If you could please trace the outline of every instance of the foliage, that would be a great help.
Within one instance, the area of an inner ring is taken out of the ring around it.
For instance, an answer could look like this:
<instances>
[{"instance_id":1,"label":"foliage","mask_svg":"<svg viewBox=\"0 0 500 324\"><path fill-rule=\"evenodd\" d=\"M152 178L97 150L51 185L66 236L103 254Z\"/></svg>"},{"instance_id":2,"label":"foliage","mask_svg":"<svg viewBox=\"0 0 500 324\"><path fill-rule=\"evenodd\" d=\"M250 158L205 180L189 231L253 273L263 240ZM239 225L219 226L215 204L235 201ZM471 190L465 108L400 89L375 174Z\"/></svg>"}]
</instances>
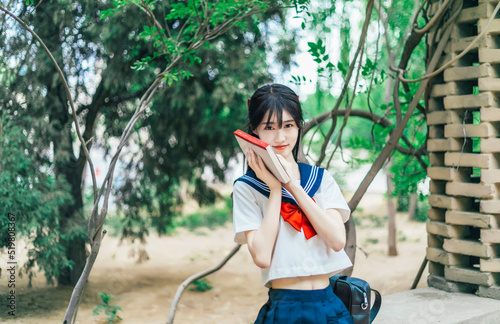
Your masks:
<instances>
[{"instance_id":1,"label":"foliage","mask_svg":"<svg viewBox=\"0 0 500 324\"><path fill-rule=\"evenodd\" d=\"M83 153L76 140L63 83L55 67L38 43L10 17L2 15L5 22L0 36L3 46L0 50L1 69L8 81L1 86L0 106L5 114L11 117L29 136L29 142L24 142L16 150L24 152L31 161L30 169L38 175L47 186L51 178L65 186L66 200L58 200L58 206L50 212L53 223L50 228L50 240L44 239L43 228L37 231L36 214L26 213L26 221L31 224L29 240L33 242L41 240L40 244L55 249L56 253L47 254L47 260L40 256L32 260L31 265L39 264L50 278L56 277L60 284L70 284L75 282L81 272L86 258L85 247L86 230L81 189L85 162ZM23 1L2 1L2 5L12 10L34 30L51 50L55 59L63 68L73 89L81 125L86 127L84 137L88 140L92 137L96 118L107 97L116 103L121 101L114 95L122 92L116 80L124 80L123 65L113 62L121 56L104 43L99 44L102 29L97 14L100 3L92 1L70 2L62 0L36 3L33 7ZM102 73L101 84L95 87L88 82L89 76L108 67L116 73ZM112 39L115 49L125 43ZM21 208L18 202L12 201L16 208ZM118 35L105 32L101 35ZM115 52L115 60L110 59Z\"/></svg>"},{"instance_id":2,"label":"foliage","mask_svg":"<svg viewBox=\"0 0 500 324\"><path fill-rule=\"evenodd\" d=\"M122 310L120 306L115 305L111 305L110 302L113 300L119 300L119 298L117 297L113 297L110 295L100 292L98 293L102 300L102 303L96 307L93 311L93 316L99 316L101 311L104 311L106 315L108 323L111 324L115 323L115 321L121 321L122 319L121 317L117 315L117 312Z\"/></svg>"},{"instance_id":3,"label":"foliage","mask_svg":"<svg viewBox=\"0 0 500 324\"><path fill-rule=\"evenodd\" d=\"M66 258L63 250L58 244L54 244L59 238L60 226L56 210L72 198L68 193L68 185L61 179L57 179L52 172L39 172L34 168L35 162L26 147L33 145L36 141L33 135L27 132L23 126L25 119L15 120L12 116L8 116L0 111L0 208L3 212L0 216L0 229L1 233L0 250L9 246L7 241L8 213L15 214L15 232L18 243L21 237L30 237L32 245L28 251L28 260L24 266L24 272L29 274L30 282L33 275L30 271L37 260L48 281L52 283L52 278L58 276L60 269L60 265L70 267L72 262Z\"/></svg>"},{"instance_id":4,"label":"foliage","mask_svg":"<svg viewBox=\"0 0 500 324\"><path fill-rule=\"evenodd\" d=\"M415 214L414 219L417 221L421 222L425 222L429 219L427 213L429 208L431 207L428 200L428 196L420 193L417 197L417 201Z\"/></svg>"},{"instance_id":5,"label":"foliage","mask_svg":"<svg viewBox=\"0 0 500 324\"><path fill-rule=\"evenodd\" d=\"M228 26L234 25L245 32L246 22L239 19L250 11L266 11L270 4L262 1L241 1L233 0L221 2L215 2L200 0L186 2L164 3L157 3L157 1L148 0L143 2L142 8L154 22L151 26L145 25L142 32L137 36L153 46L154 50L152 54L144 56L139 60L134 62L133 69L140 70L146 69L153 60L162 59L170 63L181 57L183 62L188 61L191 66L195 63L202 63L201 59L192 47L194 43L206 41L209 36L207 30L220 28L224 32ZM163 80L170 86L174 82L194 76L188 69L174 69L163 75ZM106 19L123 10L125 6L139 3L133 0L119 0L113 2L111 9L101 10L101 18ZM164 18L165 24L159 22L155 16L161 13Z\"/></svg>"},{"instance_id":6,"label":"foliage","mask_svg":"<svg viewBox=\"0 0 500 324\"><path fill-rule=\"evenodd\" d=\"M372 164L379 155L397 121L394 99L391 93L395 76L389 67L398 65L396 59L403 52L404 31L410 30L415 3L396 0L383 4L372 15L366 44L363 50L364 56L362 62L355 65L354 77L350 84L338 110L346 111L333 119L328 119L312 127L304 136L304 152L310 160L329 166L334 155L339 152L341 158L355 168L363 164ZM340 39L332 33L325 33L320 25L325 25L310 18L312 14L302 16L305 22L304 28L321 31L316 33L316 39L308 43L310 53L317 65L317 92L305 100L304 107L311 121L321 114L333 110L339 98L340 83L347 73L353 54L351 42L359 39L360 27L352 17L357 13L366 20L370 17L363 17L364 2L343 1L330 4L325 3L313 5L308 9L320 14L327 11L335 18L330 25L340 32ZM425 121L425 111L416 109L404 132L404 138L399 141L400 150L393 152L391 158L391 171L394 175L395 196L417 192L418 184L422 184L426 177L426 166L428 159L425 153L427 131ZM421 41L412 55L412 60L408 73L410 77L419 76L424 73L426 49L425 42ZM410 84L407 92L401 85L399 94L401 114L405 113L417 85ZM305 77L294 76L292 83L304 83ZM374 113L376 122L367 117ZM333 130L332 136L328 139L329 130ZM426 105L421 99L421 106ZM330 42L336 44L327 46ZM321 153L324 149L324 159Z\"/></svg>"},{"instance_id":7,"label":"foliage","mask_svg":"<svg viewBox=\"0 0 500 324\"><path fill-rule=\"evenodd\" d=\"M232 29L217 39L217 43L210 43L198 50L195 55L200 60L194 65L189 58L179 65L179 70L190 71L193 77L171 85L168 91L159 92L152 102L146 118L138 123L138 135L133 140L139 149L124 157L124 171L117 181L123 184L116 191L118 209L125 213L126 217L144 225L132 230L126 228L123 234L143 238L147 233L146 218L150 219L153 227L161 234L171 227L174 219L180 218L182 205L192 198L202 207L213 204L218 198L218 194L206 182L225 181L225 172L231 159L238 153L233 134L234 129L246 127L246 100L259 85L271 81L266 62L266 49L269 36L265 22L281 19L282 11L274 9L255 17L243 20L240 28ZM161 60L150 60L147 69L155 69L162 66ZM112 119L115 112L105 112L107 118ZM295 46L285 41L282 45L292 49ZM175 20L167 23L175 26ZM112 128L109 133L115 133ZM257 21L264 22L257 25Z\"/></svg>"}]
</instances>

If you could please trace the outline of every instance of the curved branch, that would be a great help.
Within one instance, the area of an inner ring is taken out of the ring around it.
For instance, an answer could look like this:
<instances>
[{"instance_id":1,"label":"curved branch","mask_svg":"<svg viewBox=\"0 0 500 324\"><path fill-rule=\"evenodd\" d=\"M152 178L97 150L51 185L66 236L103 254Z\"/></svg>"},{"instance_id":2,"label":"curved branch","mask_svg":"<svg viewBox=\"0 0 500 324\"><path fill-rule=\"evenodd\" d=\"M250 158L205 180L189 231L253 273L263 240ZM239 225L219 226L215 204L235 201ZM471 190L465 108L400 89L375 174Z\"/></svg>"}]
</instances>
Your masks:
<instances>
[{"instance_id":1,"label":"curved branch","mask_svg":"<svg viewBox=\"0 0 500 324\"><path fill-rule=\"evenodd\" d=\"M436 23L436 22L440 21L446 10L453 0L446 0L439 8L438 10L428 23L423 27L419 29L417 28L413 29L415 33L423 34L430 30ZM423 7L423 4L425 4L425 1L420 8L420 11Z\"/></svg>"},{"instance_id":2,"label":"curved branch","mask_svg":"<svg viewBox=\"0 0 500 324\"><path fill-rule=\"evenodd\" d=\"M237 253L241 246L238 243L220 263L213 267L203 271L195 274L184 280L178 288L175 296L172 302L170 311L169 316L167 320L167 324L173 324L177 306L183 293L188 286L193 282L209 275L219 270Z\"/></svg>"},{"instance_id":3,"label":"curved branch","mask_svg":"<svg viewBox=\"0 0 500 324\"><path fill-rule=\"evenodd\" d=\"M342 125L340 129L335 148L331 154L326 166L326 169L328 169L335 153L338 147L340 146L343 133L344 130L347 124L348 119L350 114L350 112L352 109L352 105L354 101L355 93L359 80L364 52L364 46L363 46L359 55L359 63L355 80L353 88L353 97L352 99L349 103L346 113L345 112L344 117ZM371 15L371 9L369 14Z\"/></svg>"},{"instance_id":4,"label":"curved branch","mask_svg":"<svg viewBox=\"0 0 500 324\"><path fill-rule=\"evenodd\" d=\"M352 211L355 210L362 197L380 169L382 168L386 161L392 153L403 134L403 132L427 85L430 79L425 79L420 85L407 110L403 119L392 132L388 141L377 158L372 165L369 171L352 197L348 204ZM427 70L432 71L435 67L450 37L453 26L449 26L444 32L441 41L440 41L428 66Z\"/></svg>"},{"instance_id":5,"label":"curved branch","mask_svg":"<svg viewBox=\"0 0 500 324\"><path fill-rule=\"evenodd\" d=\"M400 70L398 77L402 82L411 83L419 82L425 80L429 79L437 75L442 72L450 66L452 65L469 52L475 45L487 32L490 25L495 17L497 13L500 9L500 1L496 6L487 23L485 27L480 34L476 36L472 42L459 54L454 58L447 63L442 66L438 69L421 77L417 79L407 79L403 77L403 71Z\"/></svg>"},{"instance_id":6,"label":"curved branch","mask_svg":"<svg viewBox=\"0 0 500 324\"><path fill-rule=\"evenodd\" d=\"M366 18L363 26L362 31L361 37L356 51L348 72L344 81L344 85L341 93L332 111L335 112L339 107L348 89L349 83L356 64L357 59L361 51L364 47L364 45L367 35L367 31L368 27L371 17L372 11L374 4L374 0L369 0L366 10ZM331 127L328 133L322 146L320 156L316 163L317 166L321 164L326 155L326 148L334 131L335 127L335 121ZM360 67L357 68L360 69Z\"/></svg>"},{"instance_id":7,"label":"curved branch","mask_svg":"<svg viewBox=\"0 0 500 324\"><path fill-rule=\"evenodd\" d=\"M420 11L422 11L425 5L425 4L429 2L429 0L424 0L416 10L412 22L411 26L416 26L417 24L418 15ZM425 18L427 18L426 16Z\"/></svg>"},{"instance_id":8,"label":"curved branch","mask_svg":"<svg viewBox=\"0 0 500 324\"><path fill-rule=\"evenodd\" d=\"M426 164L420 157L428 154L425 148L426 144L424 143L417 149L414 148L411 143L405 135L402 135L401 139L402 138L406 145L408 145L408 148L404 147L399 144L397 144L395 149L402 153L402 154L414 156L418 159L420 164L425 168L427 168ZM357 109L351 109L350 115L370 120L379 125L385 128L394 125L391 121L385 117L377 115L365 110ZM317 116L311 120L306 123L303 129L303 133L304 135L314 127L320 125L332 117L332 112L327 112ZM334 116L340 116L344 115L348 111L345 109L339 109Z\"/></svg>"}]
</instances>

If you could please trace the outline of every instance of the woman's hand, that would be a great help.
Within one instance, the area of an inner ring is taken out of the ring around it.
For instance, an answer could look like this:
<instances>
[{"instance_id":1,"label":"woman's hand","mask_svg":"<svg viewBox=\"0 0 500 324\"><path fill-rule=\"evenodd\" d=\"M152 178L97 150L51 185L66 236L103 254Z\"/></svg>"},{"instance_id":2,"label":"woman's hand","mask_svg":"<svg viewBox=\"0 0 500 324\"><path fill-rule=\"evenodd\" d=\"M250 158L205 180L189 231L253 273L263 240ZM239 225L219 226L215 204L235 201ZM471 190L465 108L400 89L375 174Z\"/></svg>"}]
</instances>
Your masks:
<instances>
[{"instance_id":1,"label":"woman's hand","mask_svg":"<svg viewBox=\"0 0 500 324\"><path fill-rule=\"evenodd\" d=\"M256 154L253 150L249 148L246 155L250 168L254 171L259 179L266 183L270 190L281 190L281 183L266 167L261 157Z\"/></svg>"},{"instance_id":2,"label":"woman's hand","mask_svg":"<svg viewBox=\"0 0 500 324\"><path fill-rule=\"evenodd\" d=\"M300 179L300 171L298 170L298 166L296 163L294 164L290 162L280 155L277 155L278 158L283 167L291 179L285 184L283 184L283 187L291 193L292 187L297 185L297 181L295 181ZM301 186L300 185L296 186L301 188Z\"/></svg>"}]
</instances>

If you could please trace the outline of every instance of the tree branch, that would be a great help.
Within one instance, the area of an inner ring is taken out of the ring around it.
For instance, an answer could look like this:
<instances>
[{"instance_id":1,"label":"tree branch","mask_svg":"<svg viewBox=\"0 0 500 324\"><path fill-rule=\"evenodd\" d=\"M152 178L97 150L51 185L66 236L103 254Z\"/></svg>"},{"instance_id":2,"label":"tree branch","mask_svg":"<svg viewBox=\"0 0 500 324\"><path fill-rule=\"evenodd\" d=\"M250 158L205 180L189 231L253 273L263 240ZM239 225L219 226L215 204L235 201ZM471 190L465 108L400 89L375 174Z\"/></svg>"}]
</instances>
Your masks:
<instances>
[{"instance_id":1,"label":"tree branch","mask_svg":"<svg viewBox=\"0 0 500 324\"><path fill-rule=\"evenodd\" d=\"M486 33L491 23L495 17L500 8L500 2L497 4L486 25L480 34L476 36L472 42L459 54L454 58L433 72L429 72L425 75L419 78L415 79L407 79L402 76L402 70L399 74L399 78L402 82L409 83L419 82L427 79L432 78L442 72L447 68L452 65L469 52L476 44ZM458 13L456 11L456 15L458 16Z\"/></svg>"},{"instance_id":2,"label":"tree branch","mask_svg":"<svg viewBox=\"0 0 500 324\"><path fill-rule=\"evenodd\" d=\"M169 316L167 320L167 324L173 324L177 306L185 289L193 282L209 275L219 270L237 253L241 246L242 245L237 244L229 253L220 263L213 267L193 275L188 278L181 283L177 290L174 298L171 305Z\"/></svg>"},{"instance_id":3,"label":"tree branch","mask_svg":"<svg viewBox=\"0 0 500 324\"><path fill-rule=\"evenodd\" d=\"M385 128L392 126L393 124L390 120L382 116L377 115L365 110L357 109L352 109L349 115L366 119L373 121L375 125L379 125ZM419 149L415 149L405 135L402 135L401 139L402 138L408 146L409 148L404 147L399 144L397 144L395 149L403 154L417 157L417 159L421 160L421 156L427 155L427 151L425 150L426 142L423 143ZM314 127L320 125L332 117L332 112L327 112L317 116L311 120L306 123L303 129L303 133L304 135ZM345 109L339 109L335 114L335 116L340 116L344 115L348 111ZM421 164L427 168L427 166L423 160L422 160Z\"/></svg>"},{"instance_id":4,"label":"tree branch","mask_svg":"<svg viewBox=\"0 0 500 324\"><path fill-rule=\"evenodd\" d=\"M388 141L375 161L372 165L369 171L352 197L348 204L352 211L354 211L359 203L362 197L378 172L382 167L397 145L397 143L403 134L403 132L414 110L415 109L426 86L430 79L425 79L420 85L407 110L403 119L392 132ZM441 40L426 70L431 71L435 68L447 42L450 36L452 28L449 26L444 32ZM411 35L409 41L414 39ZM408 55L408 53L404 53L403 56ZM405 48L409 48L407 45Z\"/></svg>"},{"instance_id":5,"label":"tree branch","mask_svg":"<svg viewBox=\"0 0 500 324\"><path fill-rule=\"evenodd\" d=\"M451 4L453 0L445 0L445 2L441 5L437 11L431 19L424 27L420 28L416 28L414 29L415 33L423 34L429 31L437 22L441 22L442 18L450 4ZM423 6L426 2L424 1L420 9L424 7Z\"/></svg>"},{"instance_id":6,"label":"tree branch","mask_svg":"<svg viewBox=\"0 0 500 324\"><path fill-rule=\"evenodd\" d=\"M350 112L352 109L352 105L354 101L355 94L359 79L359 77L361 70L362 62L364 51L364 45L359 56L359 63L356 76L355 82L353 88L353 98L349 103L349 105L345 114L344 115L343 123L339 132L336 145L335 148L331 154L329 159L327 163L326 169L329 169L330 164L337 149L340 146L343 132L347 124L348 119L350 114Z\"/></svg>"},{"instance_id":7,"label":"tree branch","mask_svg":"<svg viewBox=\"0 0 500 324\"><path fill-rule=\"evenodd\" d=\"M364 23L360 40L359 44L351 64L347 75L344 81L344 86L340 95L332 111L335 112L339 107L348 89L349 84L353 71L355 67L358 56L363 48L365 40L367 35L367 31L370 20L374 2L374 0L369 0L366 10L366 18ZM335 126L335 122L334 122L328 133L322 146L320 155L316 163L317 167L321 164L324 159L326 155L326 149L334 130Z\"/></svg>"}]
</instances>

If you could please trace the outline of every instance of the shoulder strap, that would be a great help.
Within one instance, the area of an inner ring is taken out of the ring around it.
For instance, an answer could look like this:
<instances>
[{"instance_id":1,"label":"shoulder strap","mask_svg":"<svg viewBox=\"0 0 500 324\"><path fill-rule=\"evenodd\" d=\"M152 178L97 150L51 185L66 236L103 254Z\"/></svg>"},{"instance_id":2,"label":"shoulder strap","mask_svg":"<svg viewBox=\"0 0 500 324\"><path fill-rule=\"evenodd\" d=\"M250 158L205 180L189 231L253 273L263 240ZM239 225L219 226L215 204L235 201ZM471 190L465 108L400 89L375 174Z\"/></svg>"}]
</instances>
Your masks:
<instances>
[{"instance_id":1,"label":"shoulder strap","mask_svg":"<svg viewBox=\"0 0 500 324\"><path fill-rule=\"evenodd\" d=\"M382 301L381 295L377 290L371 289L375 294L375 300L371 309L370 314L370 324L374 320L380 309Z\"/></svg>"}]
</instances>

